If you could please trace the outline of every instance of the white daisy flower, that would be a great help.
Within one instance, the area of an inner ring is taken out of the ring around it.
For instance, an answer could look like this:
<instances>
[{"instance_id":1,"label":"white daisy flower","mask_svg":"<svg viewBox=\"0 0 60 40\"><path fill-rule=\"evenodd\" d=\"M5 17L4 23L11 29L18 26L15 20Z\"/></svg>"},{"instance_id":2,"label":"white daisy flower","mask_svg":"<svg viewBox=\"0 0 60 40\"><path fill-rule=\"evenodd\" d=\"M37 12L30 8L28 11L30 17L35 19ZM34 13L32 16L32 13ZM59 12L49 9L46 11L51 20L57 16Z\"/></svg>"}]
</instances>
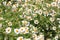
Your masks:
<instances>
[{"instance_id":1,"label":"white daisy flower","mask_svg":"<svg viewBox=\"0 0 60 40\"><path fill-rule=\"evenodd\" d=\"M29 28L27 27L25 27L25 31L24 34L29 33Z\"/></svg>"},{"instance_id":2,"label":"white daisy flower","mask_svg":"<svg viewBox=\"0 0 60 40\"><path fill-rule=\"evenodd\" d=\"M58 40L58 35L56 35L55 38L55 40Z\"/></svg>"},{"instance_id":3,"label":"white daisy flower","mask_svg":"<svg viewBox=\"0 0 60 40\"><path fill-rule=\"evenodd\" d=\"M38 35L36 40L44 40L44 36L45 35L41 34L39 36Z\"/></svg>"},{"instance_id":4,"label":"white daisy flower","mask_svg":"<svg viewBox=\"0 0 60 40\"><path fill-rule=\"evenodd\" d=\"M36 34L32 34L33 39L34 38L37 38L37 35Z\"/></svg>"},{"instance_id":5,"label":"white daisy flower","mask_svg":"<svg viewBox=\"0 0 60 40\"><path fill-rule=\"evenodd\" d=\"M19 29L20 33L24 33L25 31L25 27L22 27Z\"/></svg>"},{"instance_id":6,"label":"white daisy flower","mask_svg":"<svg viewBox=\"0 0 60 40\"><path fill-rule=\"evenodd\" d=\"M34 20L34 23L37 24L40 22L38 20Z\"/></svg>"},{"instance_id":7,"label":"white daisy flower","mask_svg":"<svg viewBox=\"0 0 60 40\"><path fill-rule=\"evenodd\" d=\"M5 29L7 34L11 33L11 29L12 28L8 27Z\"/></svg>"},{"instance_id":8,"label":"white daisy flower","mask_svg":"<svg viewBox=\"0 0 60 40\"><path fill-rule=\"evenodd\" d=\"M20 33L19 29L14 29L14 31L17 35L18 34Z\"/></svg>"},{"instance_id":9,"label":"white daisy flower","mask_svg":"<svg viewBox=\"0 0 60 40\"><path fill-rule=\"evenodd\" d=\"M51 5L53 7L57 6L57 3L56 2L52 2Z\"/></svg>"},{"instance_id":10,"label":"white daisy flower","mask_svg":"<svg viewBox=\"0 0 60 40\"><path fill-rule=\"evenodd\" d=\"M52 22L56 19L52 17L50 19L51 23Z\"/></svg>"},{"instance_id":11,"label":"white daisy flower","mask_svg":"<svg viewBox=\"0 0 60 40\"><path fill-rule=\"evenodd\" d=\"M60 20L60 18L57 18L57 20Z\"/></svg>"},{"instance_id":12,"label":"white daisy flower","mask_svg":"<svg viewBox=\"0 0 60 40\"><path fill-rule=\"evenodd\" d=\"M4 18L2 17L0 17L0 20L4 20Z\"/></svg>"},{"instance_id":13,"label":"white daisy flower","mask_svg":"<svg viewBox=\"0 0 60 40\"><path fill-rule=\"evenodd\" d=\"M6 1L5 2L4 0L3 5L6 6Z\"/></svg>"},{"instance_id":14,"label":"white daisy flower","mask_svg":"<svg viewBox=\"0 0 60 40\"><path fill-rule=\"evenodd\" d=\"M2 27L2 23L0 23L0 29Z\"/></svg>"},{"instance_id":15,"label":"white daisy flower","mask_svg":"<svg viewBox=\"0 0 60 40\"><path fill-rule=\"evenodd\" d=\"M23 37L18 37L17 40L23 40Z\"/></svg>"},{"instance_id":16,"label":"white daisy flower","mask_svg":"<svg viewBox=\"0 0 60 40\"><path fill-rule=\"evenodd\" d=\"M40 9L38 14L41 15L42 14L42 10Z\"/></svg>"},{"instance_id":17,"label":"white daisy flower","mask_svg":"<svg viewBox=\"0 0 60 40\"><path fill-rule=\"evenodd\" d=\"M55 30L56 30L56 29L55 25L52 29Z\"/></svg>"}]
</instances>

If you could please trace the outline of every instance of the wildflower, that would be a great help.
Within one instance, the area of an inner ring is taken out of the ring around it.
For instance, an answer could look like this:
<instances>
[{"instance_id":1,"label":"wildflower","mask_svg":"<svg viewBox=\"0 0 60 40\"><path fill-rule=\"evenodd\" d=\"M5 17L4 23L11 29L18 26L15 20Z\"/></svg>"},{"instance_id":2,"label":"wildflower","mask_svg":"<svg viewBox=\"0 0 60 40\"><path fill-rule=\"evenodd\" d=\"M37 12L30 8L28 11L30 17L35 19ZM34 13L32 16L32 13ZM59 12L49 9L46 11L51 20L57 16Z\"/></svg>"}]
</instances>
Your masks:
<instances>
[{"instance_id":1,"label":"wildflower","mask_svg":"<svg viewBox=\"0 0 60 40\"><path fill-rule=\"evenodd\" d=\"M58 40L58 35L56 35L55 38L55 40Z\"/></svg>"},{"instance_id":2,"label":"wildflower","mask_svg":"<svg viewBox=\"0 0 60 40\"><path fill-rule=\"evenodd\" d=\"M0 29L2 27L2 23L0 23Z\"/></svg>"},{"instance_id":3,"label":"wildflower","mask_svg":"<svg viewBox=\"0 0 60 40\"><path fill-rule=\"evenodd\" d=\"M24 34L29 33L29 28L27 27L25 27L25 31Z\"/></svg>"},{"instance_id":4,"label":"wildflower","mask_svg":"<svg viewBox=\"0 0 60 40\"><path fill-rule=\"evenodd\" d=\"M36 34L32 34L33 39L34 38L37 38L37 35Z\"/></svg>"},{"instance_id":5,"label":"wildflower","mask_svg":"<svg viewBox=\"0 0 60 40\"><path fill-rule=\"evenodd\" d=\"M23 37L18 37L17 40L23 40Z\"/></svg>"},{"instance_id":6,"label":"wildflower","mask_svg":"<svg viewBox=\"0 0 60 40\"><path fill-rule=\"evenodd\" d=\"M19 29L14 29L14 31L17 35L18 34L20 33Z\"/></svg>"},{"instance_id":7,"label":"wildflower","mask_svg":"<svg viewBox=\"0 0 60 40\"><path fill-rule=\"evenodd\" d=\"M8 27L5 29L7 34L11 33L11 29L12 28Z\"/></svg>"},{"instance_id":8,"label":"wildflower","mask_svg":"<svg viewBox=\"0 0 60 40\"><path fill-rule=\"evenodd\" d=\"M2 17L0 17L0 20L4 20L4 18Z\"/></svg>"},{"instance_id":9,"label":"wildflower","mask_svg":"<svg viewBox=\"0 0 60 40\"><path fill-rule=\"evenodd\" d=\"M20 30L19 28L20 33L24 33L25 31L25 27L20 27Z\"/></svg>"},{"instance_id":10,"label":"wildflower","mask_svg":"<svg viewBox=\"0 0 60 40\"><path fill-rule=\"evenodd\" d=\"M34 23L37 24L40 22L38 20L34 20Z\"/></svg>"},{"instance_id":11,"label":"wildflower","mask_svg":"<svg viewBox=\"0 0 60 40\"><path fill-rule=\"evenodd\" d=\"M50 20L52 23L55 19L51 17Z\"/></svg>"},{"instance_id":12,"label":"wildflower","mask_svg":"<svg viewBox=\"0 0 60 40\"><path fill-rule=\"evenodd\" d=\"M56 29L55 25L52 29L55 30L56 30Z\"/></svg>"},{"instance_id":13,"label":"wildflower","mask_svg":"<svg viewBox=\"0 0 60 40\"><path fill-rule=\"evenodd\" d=\"M56 7L57 5L57 3L56 2L52 2L51 5L52 7Z\"/></svg>"},{"instance_id":14,"label":"wildflower","mask_svg":"<svg viewBox=\"0 0 60 40\"><path fill-rule=\"evenodd\" d=\"M37 39L44 40L44 35L42 34L41 34L37 37L39 38Z\"/></svg>"}]
</instances>

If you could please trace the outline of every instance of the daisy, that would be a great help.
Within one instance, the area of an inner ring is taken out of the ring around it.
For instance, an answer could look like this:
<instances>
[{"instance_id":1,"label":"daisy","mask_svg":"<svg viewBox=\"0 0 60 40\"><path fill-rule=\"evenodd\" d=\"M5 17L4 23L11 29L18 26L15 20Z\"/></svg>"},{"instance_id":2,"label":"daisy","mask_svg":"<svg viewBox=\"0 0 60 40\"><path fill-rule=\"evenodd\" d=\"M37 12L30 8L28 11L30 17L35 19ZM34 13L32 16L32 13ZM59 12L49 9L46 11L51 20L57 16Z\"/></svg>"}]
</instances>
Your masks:
<instances>
[{"instance_id":1,"label":"daisy","mask_svg":"<svg viewBox=\"0 0 60 40\"><path fill-rule=\"evenodd\" d=\"M56 27L51 28L54 30L56 30Z\"/></svg>"},{"instance_id":2,"label":"daisy","mask_svg":"<svg viewBox=\"0 0 60 40\"><path fill-rule=\"evenodd\" d=\"M60 1L58 1L57 7L60 8Z\"/></svg>"},{"instance_id":3,"label":"daisy","mask_svg":"<svg viewBox=\"0 0 60 40\"><path fill-rule=\"evenodd\" d=\"M44 35L42 34L41 34L37 37L39 38L37 39L44 40Z\"/></svg>"},{"instance_id":4,"label":"daisy","mask_svg":"<svg viewBox=\"0 0 60 40\"><path fill-rule=\"evenodd\" d=\"M0 29L2 27L2 23L0 23Z\"/></svg>"},{"instance_id":5,"label":"daisy","mask_svg":"<svg viewBox=\"0 0 60 40\"><path fill-rule=\"evenodd\" d=\"M29 28L27 27L25 27L25 31L24 34L29 33Z\"/></svg>"},{"instance_id":6,"label":"daisy","mask_svg":"<svg viewBox=\"0 0 60 40\"><path fill-rule=\"evenodd\" d=\"M57 20L60 20L60 18L57 18Z\"/></svg>"},{"instance_id":7,"label":"daisy","mask_svg":"<svg viewBox=\"0 0 60 40\"><path fill-rule=\"evenodd\" d=\"M4 18L2 17L0 17L0 20L4 20Z\"/></svg>"},{"instance_id":8,"label":"daisy","mask_svg":"<svg viewBox=\"0 0 60 40\"><path fill-rule=\"evenodd\" d=\"M57 6L57 3L56 2L52 2L51 5L53 7Z\"/></svg>"},{"instance_id":9,"label":"daisy","mask_svg":"<svg viewBox=\"0 0 60 40\"><path fill-rule=\"evenodd\" d=\"M55 19L51 17L50 20L52 23Z\"/></svg>"},{"instance_id":10,"label":"daisy","mask_svg":"<svg viewBox=\"0 0 60 40\"><path fill-rule=\"evenodd\" d=\"M40 9L38 14L41 15L42 15L42 10Z\"/></svg>"},{"instance_id":11,"label":"daisy","mask_svg":"<svg viewBox=\"0 0 60 40\"><path fill-rule=\"evenodd\" d=\"M17 40L23 40L23 37L18 37Z\"/></svg>"},{"instance_id":12,"label":"daisy","mask_svg":"<svg viewBox=\"0 0 60 40\"><path fill-rule=\"evenodd\" d=\"M5 2L4 0L3 5L6 6L6 1Z\"/></svg>"},{"instance_id":13,"label":"daisy","mask_svg":"<svg viewBox=\"0 0 60 40\"><path fill-rule=\"evenodd\" d=\"M58 35L56 35L55 38L55 40L58 40Z\"/></svg>"},{"instance_id":14,"label":"daisy","mask_svg":"<svg viewBox=\"0 0 60 40\"><path fill-rule=\"evenodd\" d=\"M40 22L38 20L34 20L34 23L37 24Z\"/></svg>"},{"instance_id":15,"label":"daisy","mask_svg":"<svg viewBox=\"0 0 60 40\"><path fill-rule=\"evenodd\" d=\"M36 34L32 34L33 39L34 38L37 38L37 35Z\"/></svg>"},{"instance_id":16,"label":"daisy","mask_svg":"<svg viewBox=\"0 0 60 40\"><path fill-rule=\"evenodd\" d=\"M11 33L11 28L9 27L8 26L5 30L7 34Z\"/></svg>"},{"instance_id":17,"label":"daisy","mask_svg":"<svg viewBox=\"0 0 60 40\"><path fill-rule=\"evenodd\" d=\"M20 33L24 33L25 31L25 27L22 27L19 29Z\"/></svg>"},{"instance_id":18,"label":"daisy","mask_svg":"<svg viewBox=\"0 0 60 40\"><path fill-rule=\"evenodd\" d=\"M18 34L20 33L19 29L14 29L14 31L17 35Z\"/></svg>"}]
</instances>

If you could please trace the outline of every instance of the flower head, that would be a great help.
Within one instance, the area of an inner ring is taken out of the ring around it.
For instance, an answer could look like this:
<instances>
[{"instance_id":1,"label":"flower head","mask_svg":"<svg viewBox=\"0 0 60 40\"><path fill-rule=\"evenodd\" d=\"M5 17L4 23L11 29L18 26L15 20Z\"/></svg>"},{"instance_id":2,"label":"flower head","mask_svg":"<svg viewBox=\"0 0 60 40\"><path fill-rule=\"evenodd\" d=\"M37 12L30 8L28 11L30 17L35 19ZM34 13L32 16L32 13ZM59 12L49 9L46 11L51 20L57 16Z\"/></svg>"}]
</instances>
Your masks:
<instances>
[{"instance_id":1,"label":"flower head","mask_svg":"<svg viewBox=\"0 0 60 40\"><path fill-rule=\"evenodd\" d=\"M8 27L5 29L7 34L11 33L11 29L12 28Z\"/></svg>"}]
</instances>

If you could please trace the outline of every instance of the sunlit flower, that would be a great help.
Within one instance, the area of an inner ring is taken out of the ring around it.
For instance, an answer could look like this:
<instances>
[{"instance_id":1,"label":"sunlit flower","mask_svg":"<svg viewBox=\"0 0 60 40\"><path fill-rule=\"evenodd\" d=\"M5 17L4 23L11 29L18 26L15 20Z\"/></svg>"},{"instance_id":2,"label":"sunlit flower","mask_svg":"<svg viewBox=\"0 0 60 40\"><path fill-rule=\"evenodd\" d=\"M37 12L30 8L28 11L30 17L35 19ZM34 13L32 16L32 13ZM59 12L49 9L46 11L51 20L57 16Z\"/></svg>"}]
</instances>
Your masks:
<instances>
[{"instance_id":1,"label":"sunlit flower","mask_svg":"<svg viewBox=\"0 0 60 40\"><path fill-rule=\"evenodd\" d=\"M24 33L25 31L25 27L20 27L20 30L19 28L20 33Z\"/></svg>"},{"instance_id":2,"label":"sunlit flower","mask_svg":"<svg viewBox=\"0 0 60 40\"><path fill-rule=\"evenodd\" d=\"M5 1L4 1L3 4L5 7L7 2Z\"/></svg>"},{"instance_id":3,"label":"sunlit flower","mask_svg":"<svg viewBox=\"0 0 60 40\"><path fill-rule=\"evenodd\" d=\"M52 7L56 7L57 5L57 3L56 2L52 2L51 5Z\"/></svg>"},{"instance_id":4,"label":"sunlit flower","mask_svg":"<svg viewBox=\"0 0 60 40\"><path fill-rule=\"evenodd\" d=\"M55 38L55 40L58 40L58 35L56 35Z\"/></svg>"},{"instance_id":5,"label":"sunlit flower","mask_svg":"<svg viewBox=\"0 0 60 40\"><path fill-rule=\"evenodd\" d=\"M37 35L36 34L32 34L33 39L34 38L37 38Z\"/></svg>"},{"instance_id":6,"label":"sunlit flower","mask_svg":"<svg viewBox=\"0 0 60 40\"><path fill-rule=\"evenodd\" d=\"M34 23L37 24L40 22L38 20L34 20Z\"/></svg>"},{"instance_id":7,"label":"sunlit flower","mask_svg":"<svg viewBox=\"0 0 60 40\"><path fill-rule=\"evenodd\" d=\"M5 29L7 34L11 33L11 29L12 28L8 27Z\"/></svg>"},{"instance_id":8,"label":"sunlit flower","mask_svg":"<svg viewBox=\"0 0 60 40\"><path fill-rule=\"evenodd\" d=\"M52 23L55 19L51 17L50 20Z\"/></svg>"},{"instance_id":9,"label":"sunlit flower","mask_svg":"<svg viewBox=\"0 0 60 40\"><path fill-rule=\"evenodd\" d=\"M18 34L20 33L19 29L14 29L14 31L17 35Z\"/></svg>"},{"instance_id":10,"label":"sunlit flower","mask_svg":"<svg viewBox=\"0 0 60 40\"><path fill-rule=\"evenodd\" d=\"M23 40L23 37L18 37L17 40Z\"/></svg>"},{"instance_id":11,"label":"sunlit flower","mask_svg":"<svg viewBox=\"0 0 60 40\"><path fill-rule=\"evenodd\" d=\"M0 17L0 20L4 20L4 18L2 17Z\"/></svg>"},{"instance_id":12,"label":"sunlit flower","mask_svg":"<svg viewBox=\"0 0 60 40\"><path fill-rule=\"evenodd\" d=\"M2 27L2 23L0 23L0 29Z\"/></svg>"},{"instance_id":13,"label":"sunlit flower","mask_svg":"<svg viewBox=\"0 0 60 40\"><path fill-rule=\"evenodd\" d=\"M56 29L55 25L52 29L55 30L56 30Z\"/></svg>"},{"instance_id":14,"label":"sunlit flower","mask_svg":"<svg viewBox=\"0 0 60 40\"><path fill-rule=\"evenodd\" d=\"M25 27L25 31L24 34L29 33L29 28L27 27Z\"/></svg>"}]
</instances>

